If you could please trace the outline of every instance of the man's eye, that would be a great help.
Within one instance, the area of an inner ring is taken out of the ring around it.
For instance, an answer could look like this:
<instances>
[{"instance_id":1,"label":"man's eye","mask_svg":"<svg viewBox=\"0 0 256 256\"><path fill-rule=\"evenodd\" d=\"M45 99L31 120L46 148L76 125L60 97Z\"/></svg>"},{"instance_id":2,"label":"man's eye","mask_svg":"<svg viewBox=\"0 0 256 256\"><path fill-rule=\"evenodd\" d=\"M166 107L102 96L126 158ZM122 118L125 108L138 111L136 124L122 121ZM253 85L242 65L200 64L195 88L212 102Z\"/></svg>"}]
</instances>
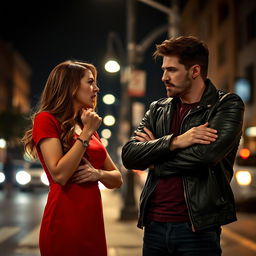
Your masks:
<instances>
[{"instance_id":1,"label":"man's eye","mask_svg":"<svg viewBox=\"0 0 256 256\"><path fill-rule=\"evenodd\" d=\"M167 69L163 69L163 73L165 71L172 72L176 72L178 70L175 68L165 68Z\"/></svg>"}]
</instances>

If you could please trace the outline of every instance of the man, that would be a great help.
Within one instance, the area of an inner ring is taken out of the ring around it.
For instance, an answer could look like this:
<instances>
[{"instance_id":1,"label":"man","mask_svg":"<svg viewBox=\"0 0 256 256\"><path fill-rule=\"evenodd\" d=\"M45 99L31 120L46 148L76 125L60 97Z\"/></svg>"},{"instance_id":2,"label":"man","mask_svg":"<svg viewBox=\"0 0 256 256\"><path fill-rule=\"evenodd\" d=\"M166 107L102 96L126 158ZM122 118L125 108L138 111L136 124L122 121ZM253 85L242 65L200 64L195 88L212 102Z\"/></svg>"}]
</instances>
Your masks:
<instances>
[{"instance_id":1,"label":"man","mask_svg":"<svg viewBox=\"0 0 256 256\"><path fill-rule=\"evenodd\" d=\"M125 167L129 169L144 169L149 168L148 176L141 195L140 204L138 227L145 227L144 232L143 255L148 256L187 255L202 256L210 256L221 255L220 239L221 225L227 224L236 220L236 214L233 194L229 184L233 174L233 165L242 132L244 105L240 98L235 93L226 93L217 89L207 77L208 63L208 49L205 43L192 36L183 36L168 40L156 46L155 57L162 57L163 81L166 88L168 97L154 102L150 106L134 135L124 146L122 150L122 160Z\"/></svg>"}]
</instances>

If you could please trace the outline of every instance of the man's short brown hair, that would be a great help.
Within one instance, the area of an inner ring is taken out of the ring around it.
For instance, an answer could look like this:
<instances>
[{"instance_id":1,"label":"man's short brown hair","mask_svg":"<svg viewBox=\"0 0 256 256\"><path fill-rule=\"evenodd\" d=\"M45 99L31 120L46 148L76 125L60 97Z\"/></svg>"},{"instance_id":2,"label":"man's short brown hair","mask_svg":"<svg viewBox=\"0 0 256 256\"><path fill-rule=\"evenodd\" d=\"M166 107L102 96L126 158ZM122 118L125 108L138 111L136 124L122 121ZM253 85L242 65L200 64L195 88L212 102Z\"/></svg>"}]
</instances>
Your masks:
<instances>
[{"instance_id":1,"label":"man's short brown hair","mask_svg":"<svg viewBox=\"0 0 256 256\"><path fill-rule=\"evenodd\" d=\"M193 36L181 36L179 37L173 38L164 41L160 44L156 45L156 50L153 55L155 58L159 56L176 56L179 58L179 62L184 65L187 70L192 66L196 64L200 65L201 69L201 75L204 80L206 79L208 71L208 63L209 53L207 45L204 42Z\"/></svg>"}]
</instances>

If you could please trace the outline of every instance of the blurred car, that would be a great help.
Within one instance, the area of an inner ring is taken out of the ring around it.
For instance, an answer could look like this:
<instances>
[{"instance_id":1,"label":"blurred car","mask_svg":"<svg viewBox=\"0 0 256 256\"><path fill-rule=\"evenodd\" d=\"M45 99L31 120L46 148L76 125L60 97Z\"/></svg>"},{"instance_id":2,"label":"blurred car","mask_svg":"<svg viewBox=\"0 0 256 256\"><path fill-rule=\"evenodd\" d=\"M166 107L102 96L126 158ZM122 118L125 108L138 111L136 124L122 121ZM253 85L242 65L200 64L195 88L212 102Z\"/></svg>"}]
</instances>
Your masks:
<instances>
[{"instance_id":1,"label":"blurred car","mask_svg":"<svg viewBox=\"0 0 256 256\"><path fill-rule=\"evenodd\" d=\"M13 173L15 172L16 164L13 163L13 167L11 171L12 172L7 174L9 175L7 178L6 174L6 170L4 170L4 165L1 161L0 164L0 189L3 189L5 187L6 183L10 184L11 186L13 183Z\"/></svg>"},{"instance_id":2,"label":"blurred car","mask_svg":"<svg viewBox=\"0 0 256 256\"><path fill-rule=\"evenodd\" d=\"M47 177L43 168L40 162L33 162L31 163L25 163L23 169L21 169L16 172L15 179L17 186L22 190L32 190L33 188L40 187L45 187L49 186L49 183Z\"/></svg>"},{"instance_id":3,"label":"blurred car","mask_svg":"<svg viewBox=\"0 0 256 256\"><path fill-rule=\"evenodd\" d=\"M244 148L240 150L238 155L237 155L234 167L234 176L231 182L231 186L235 197L236 203L239 204L253 201L256 202L256 152L251 152L248 148Z\"/></svg>"},{"instance_id":4,"label":"blurred car","mask_svg":"<svg viewBox=\"0 0 256 256\"><path fill-rule=\"evenodd\" d=\"M4 185L5 179L5 175L2 169L0 169L0 189L2 189Z\"/></svg>"}]
</instances>

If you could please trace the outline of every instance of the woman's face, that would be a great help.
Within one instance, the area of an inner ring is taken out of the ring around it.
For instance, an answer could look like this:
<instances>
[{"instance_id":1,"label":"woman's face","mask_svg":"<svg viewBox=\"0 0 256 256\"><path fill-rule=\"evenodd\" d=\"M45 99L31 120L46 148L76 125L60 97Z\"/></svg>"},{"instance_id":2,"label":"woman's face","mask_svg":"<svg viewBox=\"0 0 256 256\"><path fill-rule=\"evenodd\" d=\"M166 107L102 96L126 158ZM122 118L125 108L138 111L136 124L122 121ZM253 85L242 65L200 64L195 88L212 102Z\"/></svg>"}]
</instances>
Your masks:
<instances>
[{"instance_id":1,"label":"woman's face","mask_svg":"<svg viewBox=\"0 0 256 256\"><path fill-rule=\"evenodd\" d=\"M97 93L99 92L99 88L97 87L96 82L92 73L90 70L86 70L85 73L80 82L80 86L75 96L74 101L74 105L76 109L87 108L92 108L95 106L97 97Z\"/></svg>"}]
</instances>

